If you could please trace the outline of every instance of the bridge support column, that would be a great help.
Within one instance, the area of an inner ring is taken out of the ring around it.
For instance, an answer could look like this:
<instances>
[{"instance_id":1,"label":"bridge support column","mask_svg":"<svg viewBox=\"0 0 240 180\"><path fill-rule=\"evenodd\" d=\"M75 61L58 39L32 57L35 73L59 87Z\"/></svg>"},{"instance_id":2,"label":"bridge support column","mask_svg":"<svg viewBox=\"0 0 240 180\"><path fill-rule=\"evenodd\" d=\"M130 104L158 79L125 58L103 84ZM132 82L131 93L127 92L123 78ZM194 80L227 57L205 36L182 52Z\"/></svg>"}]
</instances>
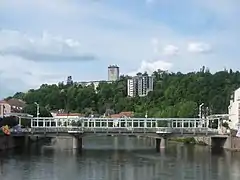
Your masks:
<instances>
[{"instance_id":1,"label":"bridge support column","mask_svg":"<svg viewBox=\"0 0 240 180\"><path fill-rule=\"evenodd\" d=\"M30 141L29 143L30 140L30 137L27 135L25 135L24 138L24 143L25 147L29 146Z\"/></svg>"},{"instance_id":2,"label":"bridge support column","mask_svg":"<svg viewBox=\"0 0 240 180\"><path fill-rule=\"evenodd\" d=\"M165 149L166 148L167 138L163 137L162 138L156 139L156 150L159 151L162 149Z\"/></svg>"},{"instance_id":3,"label":"bridge support column","mask_svg":"<svg viewBox=\"0 0 240 180\"><path fill-rule=\"evenodd\" d=\"M73 137L73 149L83 150L82 149L82 138L80 137Z\"/></svg>"}]
</instances>

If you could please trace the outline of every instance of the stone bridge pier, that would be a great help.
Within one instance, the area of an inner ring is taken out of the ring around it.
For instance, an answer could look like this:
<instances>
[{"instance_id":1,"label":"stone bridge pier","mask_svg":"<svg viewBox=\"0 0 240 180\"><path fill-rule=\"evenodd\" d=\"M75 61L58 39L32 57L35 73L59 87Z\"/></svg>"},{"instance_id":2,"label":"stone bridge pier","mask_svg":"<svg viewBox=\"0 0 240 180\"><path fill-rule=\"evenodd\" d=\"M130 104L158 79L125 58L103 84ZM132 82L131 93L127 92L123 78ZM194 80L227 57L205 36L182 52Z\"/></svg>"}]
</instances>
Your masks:
<instances>
[{"instance_id":1,"label":"stone bridge pier","mask_svg":"<svg viewBox=\"0 0 240 180\"><path fill-rule=\"evenodd\" d=\"M156 144L155 142L157 152L158 152L162 149L165 149L166 147L167 141L167 137L158 137L160 138L156 138Z\"/></svg>"},{"instance_id":2,"label":"stone bridge pier","mask_svg":"<svg viewBox=\"0 0 240 180\"><path fill-rule=\"evenodd\" d=\"M77 149L78 151L82 150L83 145L83 141L82 137L78 136L73 136L72 139L72 147L73 149Z\"/></svg>"}]
</instances>

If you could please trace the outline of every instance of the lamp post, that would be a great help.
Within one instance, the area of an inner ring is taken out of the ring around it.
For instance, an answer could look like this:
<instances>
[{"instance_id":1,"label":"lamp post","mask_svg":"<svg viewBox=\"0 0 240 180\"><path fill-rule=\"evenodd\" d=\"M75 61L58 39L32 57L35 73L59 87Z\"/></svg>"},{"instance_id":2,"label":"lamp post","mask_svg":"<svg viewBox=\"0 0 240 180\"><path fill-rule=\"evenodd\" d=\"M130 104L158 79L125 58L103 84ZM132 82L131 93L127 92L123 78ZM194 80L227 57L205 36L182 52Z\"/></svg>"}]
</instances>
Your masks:
<instances>
[{"instance_id":1,"label":"lamp post","mask_svg":"<svg viewBox=\"0 0 240 180\"><path fill-rule=\"evenodd\" d=\"M205 103L201 103L199 106L199 118L202 118L202 107L204 104Z\"/></svg>"},{"instance_id":2,"label":"lamp post","mask_svg":"<svg viewBox=\"0 0 240 180\"><path fill-rule=\"evenodd\" d=\"M37 106L37 126L39 126L39 119L40 111L39 104L37 102L33 103Z\"/></svg>"},{"instance_id":3,"label":"lamp post","mask_svg":"<svg viewBox=\"0 0 240 180\"><path fill-rule=\"evenodd\" d=\"M205 103L201 103L199 106L199 118L202 118L202 108L204 104ZM201 126L203 126L203 120L201 123Z\"/></svg>"}]
</instances>

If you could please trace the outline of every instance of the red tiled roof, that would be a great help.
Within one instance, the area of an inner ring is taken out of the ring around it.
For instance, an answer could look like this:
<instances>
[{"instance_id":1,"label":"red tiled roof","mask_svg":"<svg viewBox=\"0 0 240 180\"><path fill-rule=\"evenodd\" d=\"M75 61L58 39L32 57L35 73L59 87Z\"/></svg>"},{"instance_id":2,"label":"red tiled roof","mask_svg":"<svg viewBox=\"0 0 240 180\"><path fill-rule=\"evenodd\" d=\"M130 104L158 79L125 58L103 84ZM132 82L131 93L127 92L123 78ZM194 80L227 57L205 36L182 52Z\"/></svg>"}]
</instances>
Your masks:
<instances>
[{"instance_id":1,"label":"red tiled roof","mask_svg":"<svg viewBox=\"0 0 240 180\"><path fill-rule=\"evenodd\" d=\"M133 112L121 112L118 114L114 114L110 115L111 118L115 118L128 117L132 117L133 116Z\"/></svg>"},{"instance_id":2,"label":"red tiled roof","mask_svg":"<svg viewBox=\"0 0 240 180\"><path fill-rule=\"evenodd\" d=\"M0 103L4 103L7 104L7 101L3 100L0 100Z\"/></svg>"},{"instance_id":3,"label":"red tiled roof","mask_svg":"<svg viewBox=\"0 0 240 180\"><path fill-rule=\"evenodd\" d=\"M12 99L7 100L7 103L12 106L21 107L22 107L22 108L26 106L26 102L25 102L22 100L14 98L10 98Z\"/></svg>"},{"instance_id":4,"label":"red tiled roof","mask_svg":"<svg viewBox=\"0 0 240 180\"><path fill-rule=\"evenodd\" d=\"M120 114L113 114L109 116L112 118L121 118L123 116Z\"/></svg>"},{"instance_id":5,"label":"red tiled roof","mask_svg":"<svg viewBox=\"0 0 240 180\"><path fill-rule=\"evenodd\" d=\"M130 111L126 112L120 112L119 114L122 116L132 117L134 113Z\"/></svg>"}]
</instances>

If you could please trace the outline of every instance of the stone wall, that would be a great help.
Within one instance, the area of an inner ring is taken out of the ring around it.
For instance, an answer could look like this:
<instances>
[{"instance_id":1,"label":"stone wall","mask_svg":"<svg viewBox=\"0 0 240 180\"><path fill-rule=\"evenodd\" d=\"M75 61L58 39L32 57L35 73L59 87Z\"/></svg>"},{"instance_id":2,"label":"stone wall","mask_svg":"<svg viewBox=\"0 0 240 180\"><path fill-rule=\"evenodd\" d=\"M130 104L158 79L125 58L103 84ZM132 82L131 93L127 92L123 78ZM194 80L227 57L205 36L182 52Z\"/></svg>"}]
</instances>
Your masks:
<instances>
[{"instance_id":1,"label":"stone wall","mask_svg":"<svg viewBox=\"0 0 240 180\"><path fill-rule=\"evenodd\" d=\"M240 151L240 138L232 136L232 137L230 136L226 138L221 138L223 142L222 143L222 147L229 150ZM213 145L213 141L217 140L215 139L210 138L212 137L195 137L196 142L200 144L204 143L205 144L211 146ZM218 139L219 141L219 138Z\"/></svg>"},{"instance_id":2,"label":"stone wall","mask_svg":"<svg viewBox=\"0 0 240 180\"><path fill-rule=\"evenodd\" d=\"M232 137L231 140L231 150L233 150L240 151L240 138L236 137Z\"/></svg>"}]
</instances>

